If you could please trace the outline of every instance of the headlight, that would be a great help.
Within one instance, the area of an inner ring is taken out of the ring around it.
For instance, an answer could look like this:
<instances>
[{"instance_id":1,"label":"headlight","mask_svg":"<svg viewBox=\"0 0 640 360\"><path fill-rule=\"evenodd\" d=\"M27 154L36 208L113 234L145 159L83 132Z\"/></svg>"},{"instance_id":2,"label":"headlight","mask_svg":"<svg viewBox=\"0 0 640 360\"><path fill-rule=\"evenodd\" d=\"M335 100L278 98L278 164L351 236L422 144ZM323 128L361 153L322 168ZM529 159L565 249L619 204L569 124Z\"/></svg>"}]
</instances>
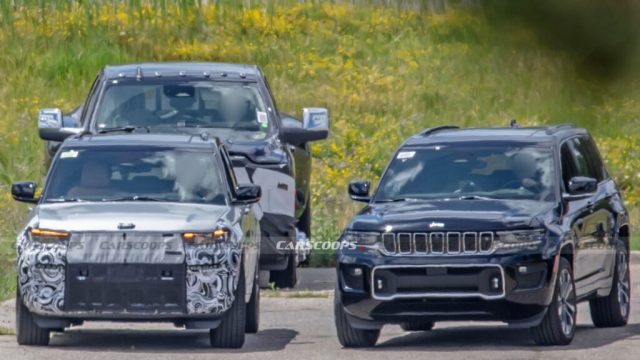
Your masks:
<instances>
[{"instance_id":1,"label":"headlight","mask_svg":"<svg viewBox=\"0 0 640 360\"><path fill-rule=\"evenodd\" d=\"M546 230L523 230L521 231L509 231L497 232L496 247L497 249L526 248L535 247L542 243L546 235Z\"/></svg>"},{"instance_id":2,"label":"headlight","mask_svg":"<svg viewBox=\"0 0 640 360\"><path fill-rule=\"evenodd\" d=\"M32 242L43 243L41 244L57 243L63 241L68 240L69 236L69 233L65 231L61 231L45 229L35 228L31 228L29 231L29 235Z\"/></svg>"},{"instance_id":3,"label":"headlight","mask_svg":"<svg viewBox=\"0 0 640 360\"><path fill-rule=\"evenodd\" d=\"M370 247L374 246L378 244L380 239L380 233L376 232L369 232L349 231L345 231L340 239L341 242L353 246L361 246Z\"/></svg>"},{"instance_id":4,"label":"headlight","mask_svg":"<svg viewBox=\"0 0 640 360\"><path fill-rule=\"evenodd\" d=\"M225 228L218 228L210 232L186 232L182 234L183 241L187 244L192 245L209 245L213 244L227 241L229 237L229 230Z\"/></svg>"}]
</instances>

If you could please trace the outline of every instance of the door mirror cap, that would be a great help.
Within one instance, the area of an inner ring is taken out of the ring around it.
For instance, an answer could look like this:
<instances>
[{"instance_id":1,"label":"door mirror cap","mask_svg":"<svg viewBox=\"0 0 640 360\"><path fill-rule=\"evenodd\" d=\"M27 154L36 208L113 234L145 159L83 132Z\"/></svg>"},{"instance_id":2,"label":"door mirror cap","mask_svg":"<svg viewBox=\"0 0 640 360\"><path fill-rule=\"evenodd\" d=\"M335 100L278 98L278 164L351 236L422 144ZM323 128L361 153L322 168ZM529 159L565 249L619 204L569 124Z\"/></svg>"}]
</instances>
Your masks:
<instances>
[{"instance_id":1,"label":"door mirror cap","mask_svg":"<svg viewBox=\"0 0 640 360\"><path fill-rule=\"evenodd\" d=\"M22 202L35 203L40 199L36 197L36 183L32 181L21 181L12 184L11 189L11 193L14 200Z\"/></svg>"},{"instance_id":2,"label":"door mirror cap","mask_svg":"<svg viewBox=\"0 0 640 360\"><path fill-rule=\"evenodd\" d=\"M241 205L252 204L260 201L261 197L261 188L259 185L251 184L241 184L236 188L235 192L235 196L233 200L233 204Z\"/></svg>"},{"instance_id":3,"label":"door mirror cap","mask_svg":"<svg viewBox=\"0 0 640 360\"><path fill-rule=\"evenodd\" d=\"M283 127L281 130L281 137L284 142L290 144L297 145L301 145L308 142L326 139L328 136L328 130L316 129L310 129L290 127Z\"/></svg>"},{"instance_id":4,"label":"door mirror cap","mask_svg":"<svg viewBox=\"0 0 640 360\"><path fill-rule=\"evenodd\" d=\"M348 193L352 200L363 202L369 202L371 199L369 195L370 189L370 184L371 184L369 180L354 180L349 183L348 188Z\"/></svg>"},{"instance_id":5,"label":"door mirror cap","mask_svg":"<svg viewBox=\"0 0 640 360\"><path fill-rule=\"evenodd\" d=\"M77 121L72 117L63 115L62 111L58 108L44 108L39 111L38 122L39 135L43 140L54 141L64 141L67 137L78 134L82 131L82 128L78 127Z\"/></svg>"},{"instance_id":6,"label":"door mirror cap","mask_svg":"<svg viewBox=\"0 0 640 360\"><path fill-rule=\"evenodd\" d=\"M597 190L597 180L594 178L581 176L577 176L571 178L568 185L568 191L570 195L580 195L592 193Z\"/></svg>"}]
</instances>

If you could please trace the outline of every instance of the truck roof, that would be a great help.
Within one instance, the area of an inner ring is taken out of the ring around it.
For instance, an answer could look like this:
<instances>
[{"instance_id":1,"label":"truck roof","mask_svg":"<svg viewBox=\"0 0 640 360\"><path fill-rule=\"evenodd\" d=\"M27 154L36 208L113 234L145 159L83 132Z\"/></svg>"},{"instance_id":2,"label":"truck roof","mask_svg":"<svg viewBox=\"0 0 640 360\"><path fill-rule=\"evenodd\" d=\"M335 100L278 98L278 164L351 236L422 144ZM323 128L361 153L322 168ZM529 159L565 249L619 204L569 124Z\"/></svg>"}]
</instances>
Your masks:
<instances>
[{"instance_id":1,"label":"truck roof","mask_svg":"<svg viewBox=\"0 0 640 360\"><path fill-rule=\"evenodd\" d=\"M566 138L579 134L588 134L585 129L575 127L570 124L562 124L560 125L525 127L494 127L472 128L460 128L453 126L440 126L423 130L423 131L407 139L404 145L417 145L441 142L466 141L499 141L522 142L533 143L537 142L544 143L552 143L561 141Z\"/></svg>"},{"instance_id":2,"label":"truck roof","mask_svg":"<svg viewBox=\"0 0 640 360\"><path fill-rule=\"evenodd\" d=\"M111 134L85 134L76 136L69 138L63 143L61 147L80 147L103 146L150 146L184 148L216 149L221 144L218 138L214 137L210 138L207 134L192 134L194 135L176 133L174 134L143 133L145 134L135 133L113 133Z\"/></svg>"},{"instance_id":3,"label":"truck roof","mask_svg":"<svg viewBox=\"0 0 640 360\"><path fill-rule=\"evenodd\" d=\"M135 63L115 65L108 65L102 68L102 75L107 79L131 78L144 77L190 77L194 76L205 77L218 77L234 79L251 79L255 80L261 76L261 71L256 65L242 64L207 62L145 62L141 63Z\"/></svg>"}]
</instances>

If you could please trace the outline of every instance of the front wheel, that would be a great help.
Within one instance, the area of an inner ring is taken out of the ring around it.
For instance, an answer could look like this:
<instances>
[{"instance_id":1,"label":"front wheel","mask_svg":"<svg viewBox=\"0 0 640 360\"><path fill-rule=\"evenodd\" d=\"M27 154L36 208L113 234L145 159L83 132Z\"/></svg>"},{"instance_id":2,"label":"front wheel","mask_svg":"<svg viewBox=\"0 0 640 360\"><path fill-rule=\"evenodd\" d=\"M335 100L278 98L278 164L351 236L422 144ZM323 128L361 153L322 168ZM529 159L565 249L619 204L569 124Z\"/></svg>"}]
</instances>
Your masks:
<instances>
[{"instance_id":1,"label":"front wheel","mask_svg":"<svg viewBox=\"0 0 640 360\"><path fill-rule=\"evenodd\" d=\"M552 300L542 321L538 326L531 328L531 334L536 344L545 346L558 345L566 345L570 343L574 336L576 327L577 313L575 285L571 266L567 259L560 257L559 262L558 273Z\"/></svg>"},{"instance_id":2,"label":"front wheel","mask_svg":"<svg viewBox=\"0 0 640 360\"><path fill-rule=\"evenodd\" d=\"M624 244L617 242L616 249L616 259L613 280L613 285L610 293L607 297L592 299L590 302L590 311L593 323L597 327L617 327L626 325L628 321L630 310L630 277L628 261L628 253Z\"/></svg>"},{"instance_id":3,"label":"front wheel","mask_svg":"<svg viewBox=\"0 0 640 360\"><path fill-rule=\"evenodd\" d=\"M276 288L293 288L297 283L297 258L294 252L289 254L287 262L287 266L284 270L278 271L271 271L271 279L275 284Z\"/></svg>"},{"instance_id":4,"label":"front wheel","mask_svg":"<svg viewBox=\"0 0 640 360\"><path fill-rule=\"evenodd\" d=\"M50 336L50 330L38 326L33 316L33 315L23 303L19 295L16 295L16 337L19 345L47 346L49 344Z\"/></svg>"},{"instance_id":5,"label":"front wheel","mask_svg":"<svg viewBox=\"0 0 640 360\"><path fill-rule=\"evenodd\" d=\"M247 308L246 313L246 323L245 332L253 334L257 333L259 329L260 309L260 295L259 276L255 276L253 289L250 300L246 305Z\"/></svg>"},{"instance_id":6,"label":"front wheel","mask_svg":"<svg viewBox=\"0 0 640 360\"><path fill-rule=\"evenodd\" d=\"M210 343L212 347L223 348L239 348L243 346L245 339L246 315L245 292L244 266L242 263L236 292L236 296L233 304L223 316L223 318L218 328L210 330Z\"/></svg>"},{"instance_id":7,"label":"front wheel","mask_svg":"<svg viewBox=\"0 0 640 360\"><path fill-rule=\"evenodd\" d=\"M380 330L365 330L353 328L349 322L346 314L341 304L337 300L334 303L334 308L335 324L339 341L342 346L346 348L368 347L372 347L375 345L380 334Z\"/></svg>"}]
</instances>

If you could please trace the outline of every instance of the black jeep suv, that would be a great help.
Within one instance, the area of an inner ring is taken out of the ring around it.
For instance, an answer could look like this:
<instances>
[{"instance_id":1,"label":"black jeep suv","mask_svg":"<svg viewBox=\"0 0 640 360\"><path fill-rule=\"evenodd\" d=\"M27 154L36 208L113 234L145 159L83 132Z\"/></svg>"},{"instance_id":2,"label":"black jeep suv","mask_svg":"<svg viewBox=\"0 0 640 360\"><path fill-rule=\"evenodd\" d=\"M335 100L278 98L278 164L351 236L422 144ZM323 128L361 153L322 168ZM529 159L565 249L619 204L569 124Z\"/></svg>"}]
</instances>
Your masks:
<instances>
[{"instance_id":1,"label":"black jeep suv","mask_svg":"<svg viewBox=\"0 0 640 360\"><path fill-rule=\"evenodd\" d=\"M396 152L384 173L374 194L369 196L370 181L353 181L349 186L349 194L355 200L369 203L352 220L341 235L337 269L338 281L335 299L335 321L340 342L345 347L374 346L383 324L397 323L406 331L430 330L438 320L494 320L529 328L536 343L542 345L569 344L576 330L577 302L589 300L593 323L599 327L623 326L627 323L630 303L628 215L616 184L609 176L593 140L586 130L569 125L558 126L461 129L449 125L428 129L408 139Z\"/></svg>"}]
</instances>

